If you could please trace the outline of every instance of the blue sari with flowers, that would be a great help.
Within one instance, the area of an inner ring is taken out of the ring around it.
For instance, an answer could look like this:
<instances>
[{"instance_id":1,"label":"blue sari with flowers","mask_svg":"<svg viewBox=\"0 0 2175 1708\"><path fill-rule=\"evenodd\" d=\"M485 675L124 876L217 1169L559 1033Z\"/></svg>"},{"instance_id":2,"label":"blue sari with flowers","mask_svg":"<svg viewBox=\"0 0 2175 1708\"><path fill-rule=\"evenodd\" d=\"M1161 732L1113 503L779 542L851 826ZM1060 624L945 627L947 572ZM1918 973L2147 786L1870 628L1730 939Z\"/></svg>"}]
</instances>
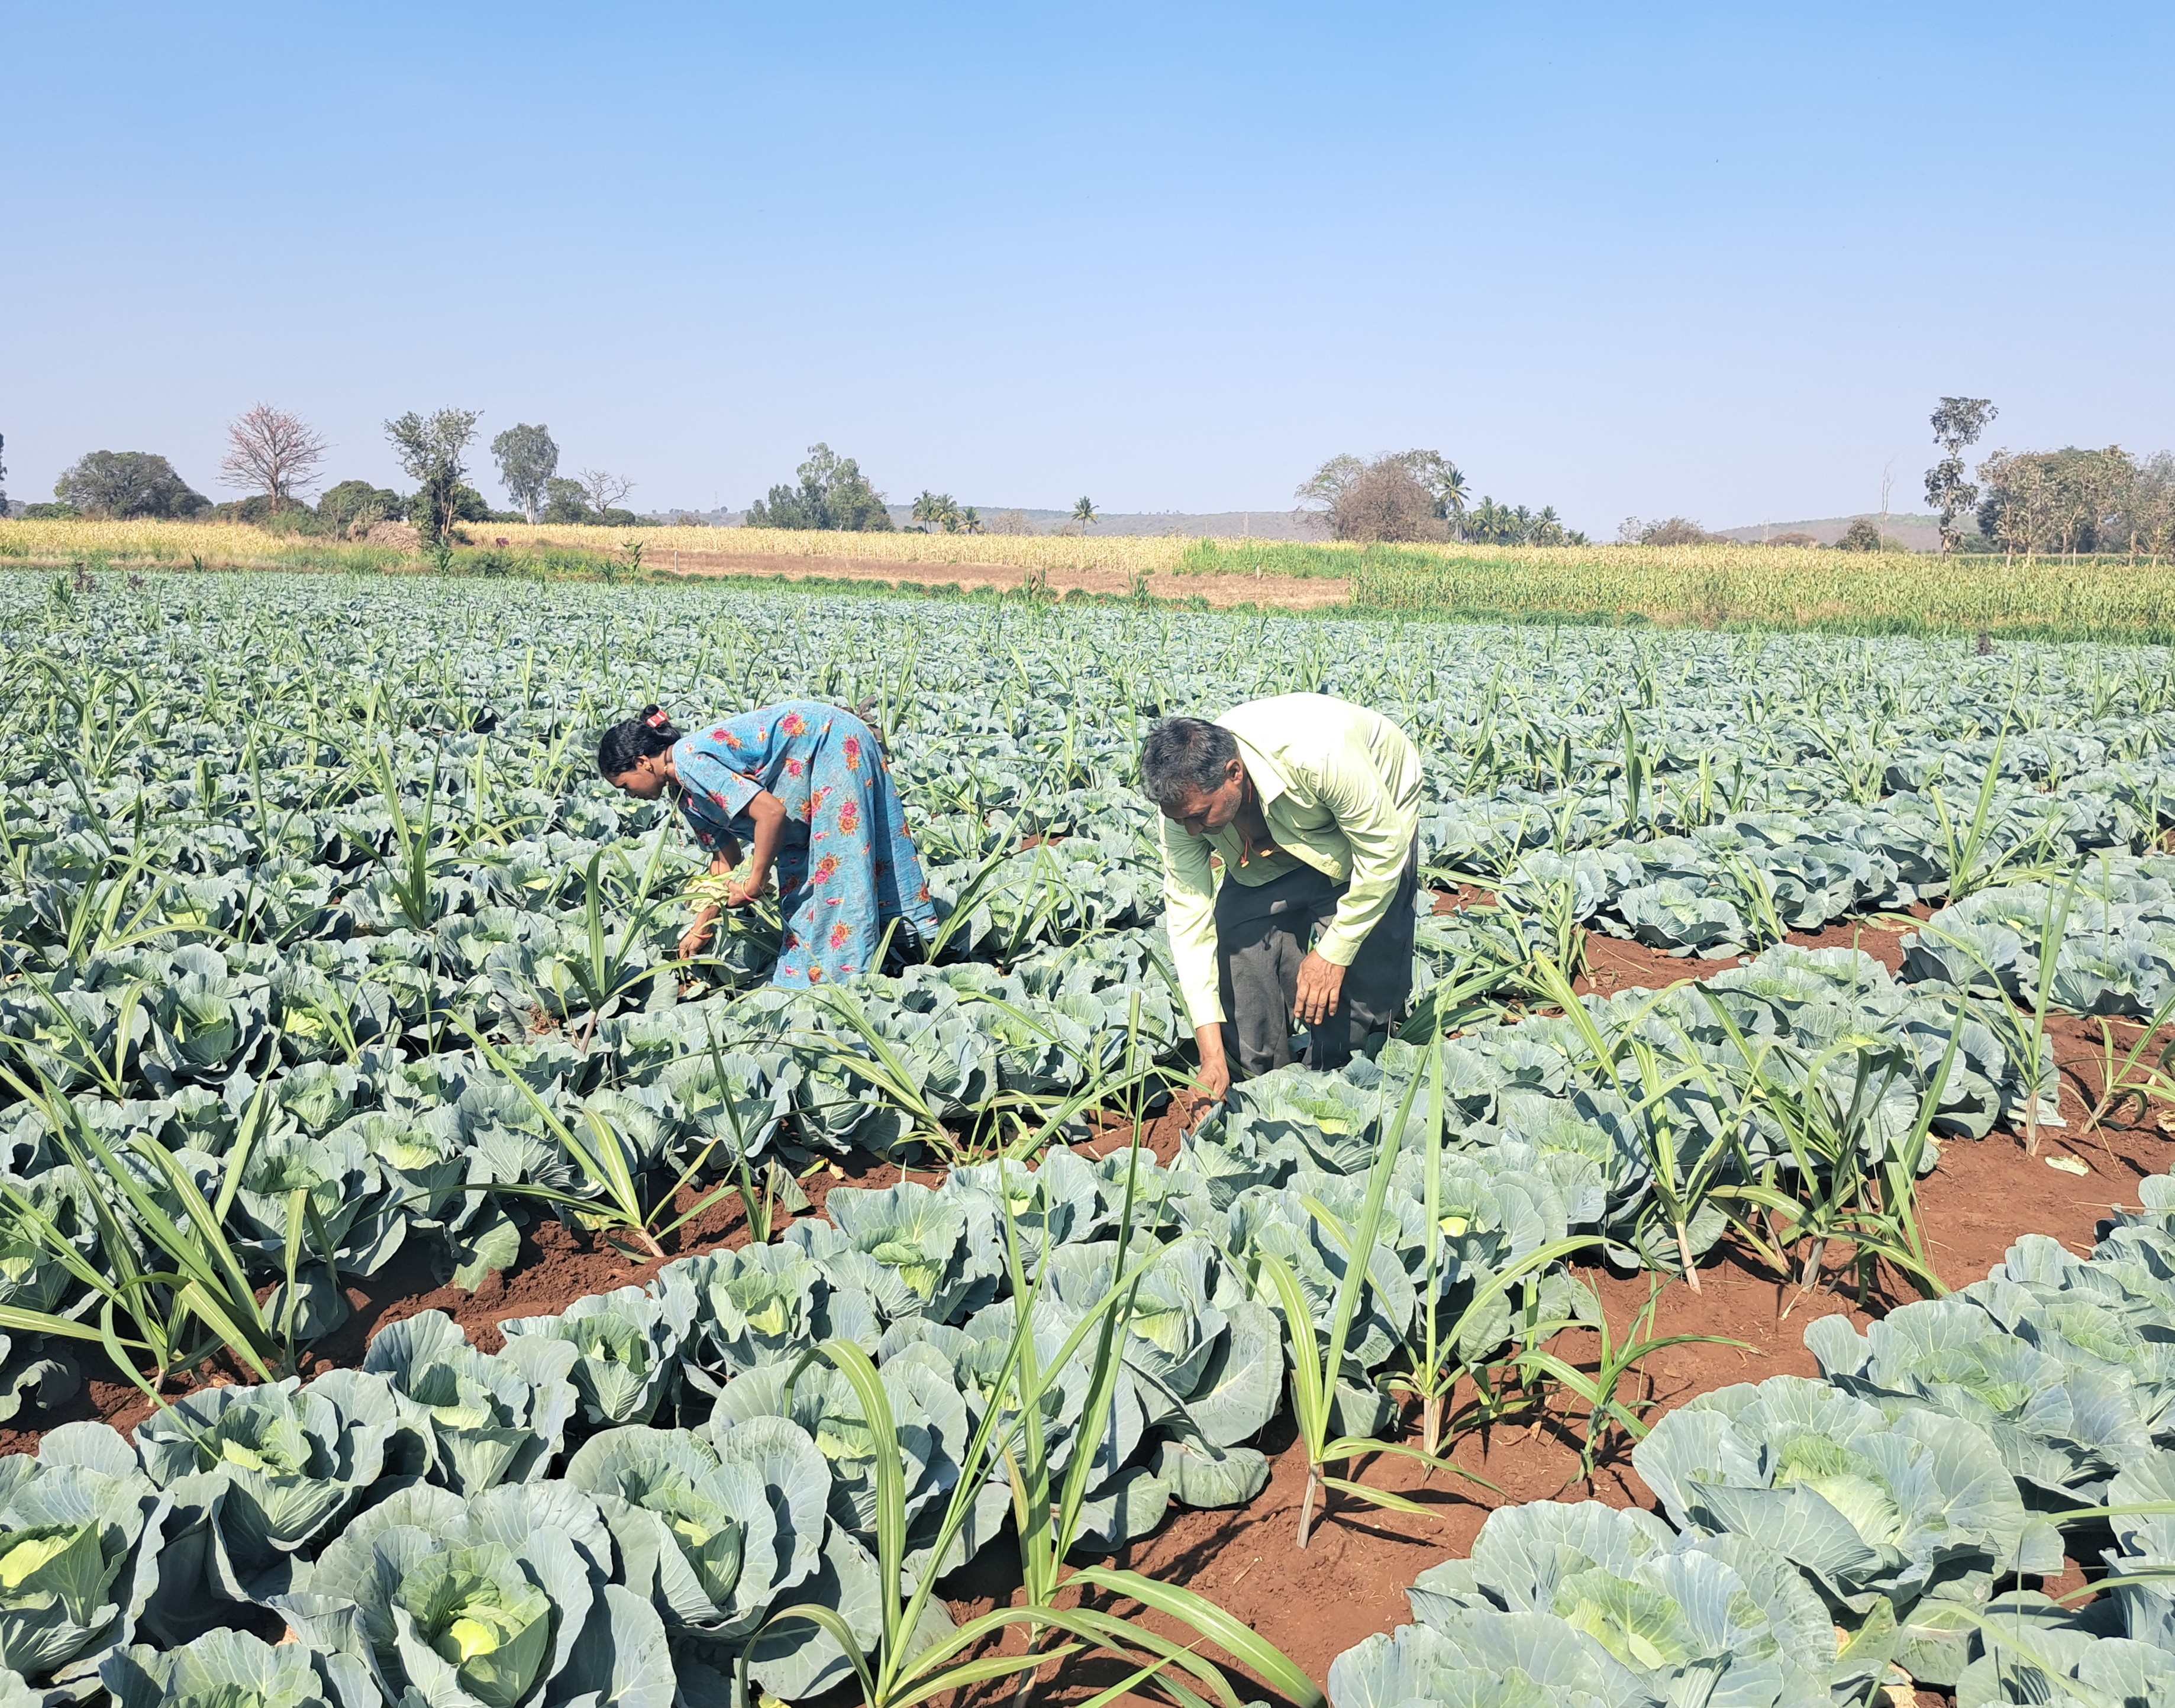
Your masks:
<instances>
[{"instance_id":1,"label":"blue sari with flowers","mask_svg":"<svg viewBox=\"0 0 2175 1708\"><path fill-rule=\"evenodd\" d=\"M822 702L795 699L740 714L684 737L670 751L681 787L678 805L698 843L714 853L730 838L747 847L755 828L746 810L765 790L784 802L787 818L774 862L784 935L772 983L783 987L837 983L873 970L886 926L903 919L928 937L936 924L925 877L881 747L867 725L849 711Z\"/></svg>"}]
</instances>

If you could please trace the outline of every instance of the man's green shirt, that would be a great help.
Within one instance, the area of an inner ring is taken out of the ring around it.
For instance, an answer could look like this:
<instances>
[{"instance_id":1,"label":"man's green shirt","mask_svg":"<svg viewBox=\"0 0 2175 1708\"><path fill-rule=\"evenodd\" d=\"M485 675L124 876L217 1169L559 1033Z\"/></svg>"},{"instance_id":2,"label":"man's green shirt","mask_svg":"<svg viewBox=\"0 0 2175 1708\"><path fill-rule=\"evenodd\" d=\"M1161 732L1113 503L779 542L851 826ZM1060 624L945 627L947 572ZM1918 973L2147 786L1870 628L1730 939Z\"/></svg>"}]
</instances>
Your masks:
<instances>
[{"instance_id":1,"label":"man's green shirt","mask_svg":"<svg viewBox=\"0 0 2175 1708\"><path fill-rule=\"evenodd\" d=\"M1234 825L1197 838L1167 818L1162 824L1168 926L1185 1006L1196 1028L1222 1022L1213 903L1218 876L1256 887L1304 865L1349 885L1314 949L1327 961L1348 967L1391 903L1416 832L1422 786L1421 757L1398 726L1372 710L1321 695L1293 693L1241 704L1214 721L1234 734L1276 852L1246 859L1245 841Z\"/></svg>"}]
</instances>

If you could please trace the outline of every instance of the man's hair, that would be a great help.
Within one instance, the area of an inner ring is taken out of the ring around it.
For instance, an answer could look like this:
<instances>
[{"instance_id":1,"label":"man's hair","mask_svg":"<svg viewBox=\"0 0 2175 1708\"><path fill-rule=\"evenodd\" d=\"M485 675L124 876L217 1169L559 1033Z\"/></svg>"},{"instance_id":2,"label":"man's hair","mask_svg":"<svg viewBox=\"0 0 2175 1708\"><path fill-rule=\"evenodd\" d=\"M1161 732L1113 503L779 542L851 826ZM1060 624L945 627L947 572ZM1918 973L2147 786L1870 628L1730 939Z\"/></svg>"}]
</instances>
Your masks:
<instances>
[{"instance_id":1,"label":"man's hair","mask_svg":"<svg viewBox=\"0 0 2175 1708\"><path fill-rule=\"evenodd\" d=\"M1219 724L1189 717L1172 716L1154 722L1142 746L1140 780L1144 792L1165 811L1181 807L1193 793L1210 793L1223 784L1228 763L1239 753L1235 735Z\"/></svg>"}]
</instances>

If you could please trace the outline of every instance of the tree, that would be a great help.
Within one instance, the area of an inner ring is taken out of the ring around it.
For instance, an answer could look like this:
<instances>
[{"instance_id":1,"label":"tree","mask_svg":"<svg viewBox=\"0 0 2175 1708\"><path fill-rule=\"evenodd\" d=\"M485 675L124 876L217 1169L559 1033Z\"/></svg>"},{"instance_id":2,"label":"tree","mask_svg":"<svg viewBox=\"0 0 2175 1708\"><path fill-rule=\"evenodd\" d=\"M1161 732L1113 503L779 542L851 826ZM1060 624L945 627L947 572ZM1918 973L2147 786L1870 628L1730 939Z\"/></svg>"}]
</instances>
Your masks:
<instances>
[{"instance_id":1,"label":"tree","mask_svg":"<svg viewBox=\"0 0 2175 1708\"><path fill-rule=\"evenodd\" d=\"M1435 496L1400 458L1386 458L1368 467L1346 485L1332 512L1332 531L1340 540L1395 542L1447 538L1447 531L1435 513Z\"/></svg>"},{"instance_id":2,"label":"tree","mask_svg":"<svg viewBox=\"0 0 2175 1708\"><path fill-rule=\"evenodd\" d=\"M1092 527L1098 519L1097 507L1092 499L1083 496L1077 501L1071 515L1071 521L1081 525L1083 529Z\"/></svg>"},{"instance_id":3,"label":"tree","mask_svg":"<svg viewBox=\"0 0 2175 1708\"><path fill-rule=\"evenodd\" d=\"M361 480L350 480L336 484L320 496L316 508L320 524L332 532L352 538L364 534L377 522L400 518L405 512L406 502L398 493Z\"/></svg>"},{"instance_id":4,"label":"tree","mask_svg":"<svg viewBox=\"0 0 2175 1708\"><path fill-rule=\"evenodd\" d=\"M1436 450L1414 449L1381 457L1370 464L1346 453L1327 459L1295 493L1301 504L1294 518L1304 527L1325 527L1334 538L1362 541L1446 540L1459 533L1473 538L1466 524L1469 498L1467 477Z\"/></svg>"},{"instance_id":5,"label":"tree","mask_svg":"<svg viewBox=\"0 0 2175 1708\"><path fill-rule=\"evenodd\" d=\"M296 489L312 485L329 447L328 442L296 415L260 402L228 426L229 447L220 469L225 483L249 493L265 496L274 515L296 500Z\"/></svg>"},{"instance_id":6,"label":"tree","mask_svg":"<svg viewBox=\"0 0 2175 1708\"><path fill-rule=\"evenodd\" d=\"M1452 523L1462 518L1467 508L1468 495L1467 480L1456 465L1432 449L1413 449L1382 460L1400 465L1432 496L1436 519Z\"/></svg>"},{"instance_id":7,"label":"tree","mask_svg":"<svg viewBox=\"0 0 2175 1708\"><path fill-rule=\"evenodd\" d=\"M586 469L578 472L575 479L590 507L601 517L619 508L622 501L633 489L637 483L600 469Z\"/></svg>"},{"instance_id":8,"label":"tree","mask_svg":"<svg viewBox=\"0 0 2175 1708\"><path fill-rule=\"evenodd\" d=\"M773 485L766 498L750 506L747 526L833 531L889 531L893 525L881 495L872 487L852 458L840 458L823 442L810 447L808 458L795 470L800 486Z\"/></svg>"},{"instance_id":9,"label":"tree","mask_svg":"<svg viewBox=\"0 0 2175 1708\"><path fill-rule=\"evenodd\" d=\"M534 523L545 501L546 486L557 472L559 449L545 425L518 424L495 436L490 447L500 470L502 484L529 523Z\"/></svg>"},{"instance_id":10,"label":"tree","mask_svg":"<svg viewBox=\"0 0 2175 1708\"><path fill-rule=\"evenodd\" d=\"M925 529L937 529L948 533L957 531L959 512L955 501L950 494L936 494L925 488L914 502L910 514L914 522L924 524Z\"/></svg>"},{"instance_id":11,"label":"tree","mask_svg":"<svg viewBox=\"0 0 2175 1708\"><path fill-rule=\"evenodd\" d=\"M0 459L0 519L5 519L10 513L9 505L6 496L4 484L6 471L3 459ZM0 453L4 453L4 436L0 434Z\"/></svg>"},{"instance_id":12,"label":"tree","mask_svg":"<svg viewBox=\"0 0 2175 1708\"><path fill-rule=\"evenodd\" d=\"M2136 534L2129 518L2139 512L2141 471L2134 459L2118 446L2099 451L2068 447L2054 453L1993 453L1977 470L1984 491L1977 509L1981 532L2011 554L2021 550L2028 558L2042 551L2091 552L2119 545L2135 551Z\"/></svg>"},{"instance_id":13,"label":"tree","mask_svg":"<svg viewBox=\"0 0 2175 1708\"><path fill-rule=\"evenodd\" d=\"M2175 455L2163 451L2149 458L2137 469L2122 518L2123 540L2133 560L2142 550L2155 561L2175 550Z\"/></svg>"},{"instance_id":14,"label":"tree","mask_svg":"<svg viewBox=\"0 0 2175 1708\"><path fill-rule=\"evenodd\" d=\"M191 489L164 456L138 452L94 451L63 471L55 484L55 498L86 515L116 518L133 517L173 518L193 516L209 507L210 500Z\"/></svg>"},{"instance_id":15,"label":"tree","mask_svg":"<svg viewBox=\"0 0 2175 1708\"><path fill-rule=\"evenodd\" d=\"M1860 517L1852 519L1836 545L1836 550L1857 552L1879 552L1884 549L1884 543L1877 525L1870 518Z\"/></svg>"},{"instance_id":16,"label":"tree","mask_svg":"<svg viewBox=\"0 0 2175 1708\"><path fill-rule=\"evenodd\" d=\"M1301 506L1294 512L1294 520L1303 527L1320 527L1333 531L1333 517L1338 499L1350 482L1366 469L1367 464L1351 453L1341 453L1326 460L1309 480L1294 491Z\"/></svg>"},{"instance_id":17,"label":"tree","mask_svg":"<svg viewBox=\"0 0 2175 1708\"><path fill-rule=\"evenodd\" d=\"M455 513L458 490L467 470L463 459L482 412L445 407L426 417L412 410L383 425L404 472L420 482L420 490L411 502L410 517L427 547L439 545Z\"/></svg>"},{"instance_id":18,"label":"tree","mask_svg":"<svg viewBox=\"0 0 2175 1708\"><path fill-rule=\"evenodd\" d=\"M1709 533L1698 521L1674 515L1660 521L1641 523L1635 518L1628 518L1619 531L1619 540L1646 545L1668 546L1733 543L1722 536Z\"/></svg>"},{"instance_id":19,"label":"tree","mask_svg":"<svg viewBox=\"0 0 2175 1708\"><path fill-rule=\"evenodd\" d=\"M1928 502L1939 513L1940 550L1947 554L1961 543L1961 533L1955 525L1956 517L1972 507L1979 500L1978 488L1966 479L1962 452L1977 442L1987 425L1999 414L1996 406L1988 399L1944 396L1929 420L1937 442L1944 450L1944 457L1926 473L1925 489Z\"/></svg>"},{"instance_id":20,"label":"tree","mask_svg":"<svg viewBox=\"0 0 2175 1708\"><path fill-rule=\"evenodd\" d=\"M543 522L564 525L594 523L599 519L588 503L584 491L576 480L563 477L552 477L545 483L545 505L540 518Z\"/></svg>"}]
</instances>

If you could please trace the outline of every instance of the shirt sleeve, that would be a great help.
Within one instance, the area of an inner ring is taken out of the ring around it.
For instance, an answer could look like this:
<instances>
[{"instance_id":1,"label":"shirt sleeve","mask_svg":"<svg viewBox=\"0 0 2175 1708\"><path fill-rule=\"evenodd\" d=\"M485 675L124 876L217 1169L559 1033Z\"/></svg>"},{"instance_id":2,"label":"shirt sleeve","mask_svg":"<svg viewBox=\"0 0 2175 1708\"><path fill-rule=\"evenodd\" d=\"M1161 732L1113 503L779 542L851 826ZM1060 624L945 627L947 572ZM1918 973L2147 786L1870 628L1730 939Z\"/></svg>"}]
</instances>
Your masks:
<instances>
[{"instance_id":1,"label":"shirt sleeve","mask_svg":"<svg viewBox=\"0 0 2175 1708\"><path fill-rule=\"evenodd\" d=\"M1165 819L1162 826L1166 924L1183 1000L1195 1028L1220 1022L1225 1018L1221 1003L1214 913L1216 876L1211 864L1209 843Z\"/></svg>"},{"instance_id":2,"label":"shirt sleeve","mask_svg":"<svg viewBox=\"0 0 2175 1708\"><path fill-rule=\"evenodd\" d=\"M759 784L692 743L682 743L675 751L674 764L684 791L681 804L683 816L699 844L707 850L714 850L731 835L730 822L741 816L762 789Z\"/></svg>"},{"instance_id":3,"label":"shirt sleeve","mask_svg":"<svg viewBox=\"0 0 2175 1708\"><path fill-rule=\"evenodd\" d=\"M1385 916L1399 887L1417 829L1418 799L1401 802L1366 751L1348 744L1340 746L1325 762L1315 787L1316 800L1332 814L1352 852L1349 884L1332 919L1314 947L1326 961L1348 968L1371 932Z\"/></svg>"}]
</instances>

